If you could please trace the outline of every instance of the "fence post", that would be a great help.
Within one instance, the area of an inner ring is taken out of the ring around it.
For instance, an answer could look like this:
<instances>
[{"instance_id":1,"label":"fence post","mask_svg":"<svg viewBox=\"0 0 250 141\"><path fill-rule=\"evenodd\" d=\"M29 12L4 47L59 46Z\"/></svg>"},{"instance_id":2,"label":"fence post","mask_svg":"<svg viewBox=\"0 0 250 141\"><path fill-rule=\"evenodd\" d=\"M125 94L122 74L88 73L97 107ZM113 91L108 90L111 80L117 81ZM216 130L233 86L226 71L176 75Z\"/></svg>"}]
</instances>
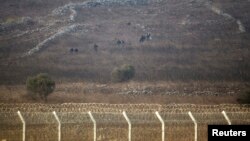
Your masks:
<instances>
[{"instance_id":1,"label":"fence post","mask_svg":"<svg viewBox=\"0 0 250 141\"><path fill-rule=\"evenodd\" d=\"M26 132L26 124L24 119L20 111L17 112L17 113L22 122L23 126L23 132L22 137L22 141L25 141L25 138L26 134L25 136Z\"/></svg>"},{"instance_id":2,"label":"fence post","mask_svg":"<svg viewBox=\"0 0 250 141\"><path fill-rule=\"evenodd\" d=\"M53 113L58 123L58 141L61 141L61 123L55 111L53 111Z\"/></svg>"},{"instance_id":3,"label":"fence post","mask_svg":"<svg viewBox=\"0 0 250 141\"><path fill-rule=\"evenodd\" d=\"M198 136L197 131L197 123L194 117L190 111L188 113L194 124L194 128L195 134L194 141L197 141Z\"/></svg>"},{"instance_id":4,"label":"fence post","mask_svg":"<svg viewBox=\"0 0 250 141\"><path fill-rule=\"evenodd\" d=\"M88 113L93 123L94 127L93 126L94 137L94 141L96 141L96 137L97 127L96 128L97 124L96 126L96 121L93 116L91 112L89 111Z\"/></svg>"},{"instance_id":5,"label":"fence post","mask_svg":"<svg viewBox=\"0 0 250 141\"><path fill-rule=\"evenodd\" d=\"M222 113L228 124L229 125L231 125L231 122L225 111L222 111Z\"/></svg>"},{"instance_id":6,"label":"fence post","mask_svg":"<svg viewBox=\"0 0 250 141\"><path fill-rule=\"evenodd\" d=\"M165 123L161 116L160 115L158 111L155 112L155 113L157 117L160 121L162 125L162 141L165 141Z\"/></svg>"},{"instance_id":7,"label":"fence post","mask_svg":"<svg viewBox=\"0 0 250 141\"><path fill-rule=\"evenodd\" d=\"M128 141L131 141L131 124L130 120L127 115L125 111L123 111L123 115L126 120L128 124Z\"/></svg>"}]
</instances>

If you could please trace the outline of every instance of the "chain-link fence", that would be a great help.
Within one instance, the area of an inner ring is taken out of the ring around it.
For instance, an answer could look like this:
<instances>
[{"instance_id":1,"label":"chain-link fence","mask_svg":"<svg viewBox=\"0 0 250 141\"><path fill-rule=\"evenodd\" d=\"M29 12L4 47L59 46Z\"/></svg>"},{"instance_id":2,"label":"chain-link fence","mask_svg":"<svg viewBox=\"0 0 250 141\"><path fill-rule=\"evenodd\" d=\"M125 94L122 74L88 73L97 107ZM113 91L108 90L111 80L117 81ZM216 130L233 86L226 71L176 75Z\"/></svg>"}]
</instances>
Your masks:
<instances>
[{"instance_id":1,"label":"chain-link fence","mask_svg":"<svg viewBox=\"0 0 250 141\"><path fill-rule=\"evenodd\" d=\"M207 141L207 125L211 124L215 125L220 124L228 125L233 124L250 124L250 110L248 105L218 105L214 106L182 105L120 105L98 104L63 104L64 106L60 104L51 105L41 104L0 104L0 141L162 141L166 140L173 141Z\"/></svg>"}]
</instances>

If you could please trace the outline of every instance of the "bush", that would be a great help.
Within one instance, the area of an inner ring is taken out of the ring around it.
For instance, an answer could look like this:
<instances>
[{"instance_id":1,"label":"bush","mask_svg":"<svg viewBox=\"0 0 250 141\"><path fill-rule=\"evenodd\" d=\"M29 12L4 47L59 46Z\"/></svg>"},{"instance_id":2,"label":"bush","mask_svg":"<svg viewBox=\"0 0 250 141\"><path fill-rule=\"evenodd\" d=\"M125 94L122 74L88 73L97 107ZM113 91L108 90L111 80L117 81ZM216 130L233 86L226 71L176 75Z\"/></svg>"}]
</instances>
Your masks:
<instances>
[{"instance_id":1,"label":"bush","mask_svg":"<svg viewBox=\"0 0 250 141\"><path fill-rule=\"evenodd\" d=\"M248 104L250 104L250 91L248 92L247 93L245 98L245 102Z\"/></svg>"},{"instance_id":2,"label":"bush","mask_svg":"<svg viewBox=\"0 0 250 141\"><path fill-rule=\"evenodd\" d=\"M27 79L26 86L28 92L31 96L33 98L40 97L42 100L47 101L47 99L48 95L52 93L54 91L55 87L55 82L46 74L41 73L33 77L30 77Z\"/></svg>"},{"instance_id":3,"label":"bush","mask_svg":"<svg viewBox=\"0 0 250 141\"><path fill-rule=\"evenodd\" d=\"M238 102L242 104L250 104L250 91L249 90L245 92L245 93L239 96L241 97L237 99Z\"/></svg>"},{"instance_id":4,"label":"bush","mask_svg":"<svg viewBox=\"0 0 250 141\"><path fill-rule=\"evenodd\" d=\"M127 81L134 77L135 73L135 68L133 66L129 65L124 65L122 66L114 69L111 74L112 78L112 81L115 82L122 82Z\"/></svg>"}]
</instances>

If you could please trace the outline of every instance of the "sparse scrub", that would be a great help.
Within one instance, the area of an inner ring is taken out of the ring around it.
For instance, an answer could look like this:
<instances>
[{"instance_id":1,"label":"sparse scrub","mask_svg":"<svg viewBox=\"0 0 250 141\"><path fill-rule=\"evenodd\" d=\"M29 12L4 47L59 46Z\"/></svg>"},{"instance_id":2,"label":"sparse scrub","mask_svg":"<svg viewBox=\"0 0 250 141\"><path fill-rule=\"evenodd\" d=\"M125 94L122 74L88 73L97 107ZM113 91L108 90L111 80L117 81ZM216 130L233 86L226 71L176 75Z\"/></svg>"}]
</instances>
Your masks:
<instances>
[{"instance_id":1,"label":"sparse scrub","mask_svg":"<svg viewBox=\"0 0 250 141\"><path fill-rule=\"evenodd\" d=\"M55 83L48 75L48 74L41 73L33 77L29 77L27 80L26 85L27 91L28 89L28 94L30 94L32 98L36 98L38 95L42 100L47 101L47 99L48 95L52 93L54 91L55 87Z\"/></svg>"},{"instance_id":2,"label":"sparse scrub","mask_svg":"<svg viewBox=\"0 0 250 141\"><path fill-rule=\"evenodd\" d=\"M239 99L238 97L238 102L244 104L250 104L250 90L246 91L245 90L244 95L243 93Z\"/></svg>"},{"instance_id":3,"label":"sparse scrub","mask_svg":"<svg viewBox=\"0 0 250 141\"><path fill-rule=\"evenodd\" d=\"M2 1L3 8L0 13L2 18L0 30L1 34L0 57L0 84L2 85L10 83L15 84L21 84L25 83L28 74L36 74L40 72L47 72L52 75L55 80L69 82L81 81L103 83L107 83L111 81L110 75L113 69L120 64L130 63L136 66L136 75L132 80L142 82L171 81L184 82L195 81L222 82L227 81L232 82L250 82L249 43L250 37L248 32L240 34L237 24L237 17L241 17L242 25L248 29L247 22L248 14L241 15L240 10L246 11L250 8L242 4L230 1L230 6L218 1L213 1L215 6L221 5L217 9L222 12L235 16L235 20L228 19L219 13L217 14L208 7L198 6L205 4L198 2L189 6L186 2L173 0L165 1L159 4L140 6L135 5L131 6L127 4L130 0L113 2L109 0L105 2L102 6L97 6L102 1L90 2L79 0L55 0L51 1L45 0L26 0L20 3L16 0L11 1ZM139 40L142 35L153 39L139 44ZM75 48L79 49L77 55L73 55L67 52L71 48L73 54ZM34 55L18 59L28 51ZM13 26L6 28L5 23L14 23ZM70 21L70 14L72 17L76 21ZM94 44L98 45L98 54L96 54L97 48ZM125 3L121 5L115 4L119 2ZM136 0L137 4L140 5L140 0ZM35 24L29 27L30 22ZM117 70L117 75L122 73ZM77 16L74 16L74 12L77 12ZM116 46L122 43L122 47ZM172 12L165 12L166 9ZM106 4L112 2L112 5Z\"/></svg>"},{"instance_id":4,"label":"sparse scrub","mask_svg":"<svg viewBox=\"0 0 250 141\"><path fill-rule=\"evenodd\" d=\"M245 96L246 99L245 100L247 104L250 104L250 92L249 90L246 94L246 98Z\"/></svg>"},{"instance_id":5,"label":"sparse scrub","mask_svg":"<svg viewBox=\"0 0 250 141\"><path fill-rule=\"evenodd\" d=\"M127 81L134 77L135 73L135 68L131 65L124 65L119 68L115 68L112 72L111 74L112 76L112 81L115 82L122 82Z\"/></svg>"}]
</instances>

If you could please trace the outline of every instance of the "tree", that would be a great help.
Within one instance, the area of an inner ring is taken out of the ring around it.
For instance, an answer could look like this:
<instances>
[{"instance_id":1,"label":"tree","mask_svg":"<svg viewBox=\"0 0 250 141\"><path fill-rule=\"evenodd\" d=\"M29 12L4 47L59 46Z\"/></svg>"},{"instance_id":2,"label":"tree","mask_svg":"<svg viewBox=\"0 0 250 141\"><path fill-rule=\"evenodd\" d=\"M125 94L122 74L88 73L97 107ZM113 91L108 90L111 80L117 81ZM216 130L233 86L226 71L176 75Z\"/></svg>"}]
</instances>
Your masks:
<instances>
[{"instance_id":1,"label":"tree","mask_svg":"<svg viewBox=\"0 0 250 141\"><path fill-rule=\"evenodd\" d=\"M112 78L112 81L115 82L122 82L127 81L134 77L135 73L135 68L131 65L127 65L127 64L122 66L118 68L116 68L114 69L111 74Z\"/></svg>"},{"instance_id":2,"label":"tree","mask_svg":"<svg viewBox=\"0 0 250 141\"><path fill-rule=\"evenodd\" d=\"M27 79L26 86L28 93L32 96L30 97L34 98L38 96L43 100L46 102L47 100L48 95L52 93L54 91L55 87L55 82L50 78L48 74L42 73L32 77L30 77Z\"/></svg>"}]
</instances>

